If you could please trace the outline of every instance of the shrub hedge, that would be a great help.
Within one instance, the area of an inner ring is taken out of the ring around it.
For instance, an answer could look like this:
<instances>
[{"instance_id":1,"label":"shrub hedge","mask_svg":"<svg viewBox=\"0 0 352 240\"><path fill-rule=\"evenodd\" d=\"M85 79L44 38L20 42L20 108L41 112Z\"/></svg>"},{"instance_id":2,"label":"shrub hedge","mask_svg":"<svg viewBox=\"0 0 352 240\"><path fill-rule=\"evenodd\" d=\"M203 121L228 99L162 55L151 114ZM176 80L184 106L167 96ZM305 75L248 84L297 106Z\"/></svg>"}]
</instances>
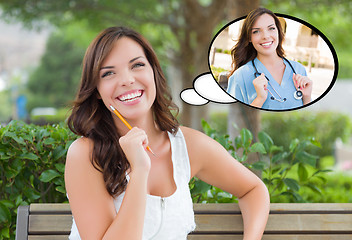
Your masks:
<instances>
[{"instance_id":1,"label":"shrub hedge","mask_svg":"<svg viewBox=\"0 0 352 240\"><path fill-rule=\"evenodd\" d=\"M77 137L67 127L64 123L43 126L39 126L18 121L13 121L5 126L0 126L0 239L14 239L15 235L17 210L18 206L32 203L67 202L64 180L64 166L67 150L70 145ZM293 138L288 147L282 146L275 141L269 134L261 131L258 142L253 142L253 135L246 129L242 129L241 134L233 140L227 135L213 128L207 123L203 121L203 128L206 133L220 143L237 159L250 168L262 170L262 177L271 192L271 202L322 202L323 197L328 201L351 201L351 199L343 196L339 197L330 197L339 193L345 195L351 188L351 178L345 177L343 182L335 179L316 166L317 156L319 143L310 137L304 140ZM233 202L237 199L230 194L194 178L190 183L193 202ZM257 154L261 156L260 161L252 165L247 164L246 160L249 154ZM334 187L341 184L341 191L333 191ZM324 187L330 186L329 181L333 185L328 189Z\"/></svg>"},{"instance_id":2,"label":"shrub hedge","mask_svg":"<svg viewBox=\"0 0 352 240\"><path fill-rule=\"evenodd\" d=\"M14 239L17 210L19 205L27 205L34 202L43 203L52 202L63 202L67 201L65 194L64 180L63 176L65 159L68 146L77 138L62 124L42 126L29 125L19 121L13 121L4 127L0 127L0 230L0 239Z\"/></svg>"}]
</instances>

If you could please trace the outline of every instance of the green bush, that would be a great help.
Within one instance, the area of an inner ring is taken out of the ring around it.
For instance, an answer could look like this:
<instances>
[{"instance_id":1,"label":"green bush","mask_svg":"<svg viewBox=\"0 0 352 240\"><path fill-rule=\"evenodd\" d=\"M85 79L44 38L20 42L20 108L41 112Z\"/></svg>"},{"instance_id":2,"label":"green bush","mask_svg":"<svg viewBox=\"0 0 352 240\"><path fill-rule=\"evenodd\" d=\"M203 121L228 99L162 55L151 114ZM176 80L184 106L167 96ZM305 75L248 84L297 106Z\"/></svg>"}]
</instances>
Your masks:
<instances>
[{"instance_id":1,"label":"green bush","mask_svg":"<svg viewBox=\"0 0 352 240\"><path fill-rule=\"evenodd\" d=\"M0 128L0 169L1 173L0 180L0 230L0 239L10 238L14 239L15 233L17 208L21 205L27 205L34 202L41 203L46 203L63 202L67 201L64 183L64 166L66 154L68 147L76 138L63 124L42 126L29 125L19 121L12 121L6 126Z\"/></svg>"},{"instance_id":2,"label":"green bush","mask_svg":"<svg viewBox=\"0 0 352 240\"><path fill-rule=\"evenodd\" d=\"M29 125L19 121L12 121L6 126L0 127L0 239L14 239L15 235L17 207L21 205L27 205L31 203L67 202L64 184L64 163L68 147L77 137L69 130L64 123L43 126ZM262 177L270 192L272 202L352 202L350 194L352 177L332 174L319 169L316 165L317 157L314 153L321 153L317 149L318 142L311 137L301 140L293 138L288 147L274 144L274 140L264 132L260 133L258 142L253 142L252 133L246 129L242 129L239 136L232 140L225 134L214 129L203 120L203 128L206 133L220 143L238 160L249 168L262 170ZM209 185L194 177L189 184L194 202L207 202L211 203L236 202L236 198L230 194ZM249 154L257 154L261 155L261 161L251 165L246 163ZM331 166L331 159L325 158L324 165Z\"/></svg>"},{"instance_id":3,"label":"green bush","mask_svg":"<svg viewBox=\"0 0 352 240\"><path fill-rule=\"evenodd\" d=\"M351 120L347 115L339 113L329 112L310 112L304 110L300 111L279 113L262 113L262 127L263 131L267 132L278 145L282 145L285 148L289 147L291 139L297 139L302 140L314 136L315 139L321 143L322 148L315 152L313 152L321 157L326 156L333 155L334 145L336 139L340 138L344 141L346 141L351 137L352 131Z\"/></svg>"},{"instance_id":4,"label":"green bush","mask_svg":"<svg viewBox=\"0 0 352 240\"><path fill-rule=\"evenodd\" d=\"M275 203L279 199L283 201L294 202L305 202L309 200L299 192L301 188L306 188L315 193L319 193L322 191L312 182L317 179L324 179L324 173L328 171L317 168L317 162L318 156L312 154L313 150L319 149L320 144L313 139L304 140L292 139L288 148L275 145L271 137L266 132L260 132L258 135L259 142L253 142L253 135L248 129L242 129L239 135L232 142L228 135L221 135L206 122L202 122L204 132L217 141L236 159L252 170L262 170L262 178L268 189L270 194L271 201ZM232 202L237 200L233 196L207 184L196 178L193 178L190 185L192 196L194 202ZM260 160L251 165L246 162L250 154L259 154Z\"/></svg>"}]
</instances>

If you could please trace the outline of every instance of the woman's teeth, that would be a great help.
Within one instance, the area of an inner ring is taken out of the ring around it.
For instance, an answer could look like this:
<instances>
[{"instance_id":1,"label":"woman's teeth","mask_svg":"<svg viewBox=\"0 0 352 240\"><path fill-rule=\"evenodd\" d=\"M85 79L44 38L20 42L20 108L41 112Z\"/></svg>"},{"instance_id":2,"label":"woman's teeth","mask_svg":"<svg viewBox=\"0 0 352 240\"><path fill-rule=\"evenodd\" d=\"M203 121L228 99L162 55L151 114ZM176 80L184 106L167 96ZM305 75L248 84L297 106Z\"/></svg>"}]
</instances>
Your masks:
<instances>
[{"instance_id":1,"label":"woman's teeth","mask_svg":"<svg viewBox=\"0 0 352 240\"><path fill-rule=\"evenodd\" d=\"M261 44L263 46L268 46L272 44L274 42L270 42Z\"/></svg>"},{"instance_id":2,"label":"woman's teeth","mask_svg":"<svg viewBox=\"0 0 352 240\"><path fill-rule=\"evenodd\" d=\"M142 95L142 91L140 90L138 91L137 91L133 93L128 94L119 96L118 98L120 101L129 102L134 100Z\"/></svg>"}]
</instances>

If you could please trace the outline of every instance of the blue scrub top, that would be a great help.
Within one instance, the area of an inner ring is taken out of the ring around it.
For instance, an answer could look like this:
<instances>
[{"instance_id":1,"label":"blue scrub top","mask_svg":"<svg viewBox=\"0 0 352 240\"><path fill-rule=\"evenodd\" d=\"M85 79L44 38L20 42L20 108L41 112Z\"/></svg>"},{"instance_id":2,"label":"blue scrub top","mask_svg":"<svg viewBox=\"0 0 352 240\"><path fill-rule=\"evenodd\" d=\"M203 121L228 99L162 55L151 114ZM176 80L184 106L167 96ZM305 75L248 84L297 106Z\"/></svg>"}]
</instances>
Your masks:
<instances>
[{"instance_id":1,"label":"blue scrub top","mask_svg":"<svg viewBox=\"0 0 352 240\"><path fill-rule=\"evenodd\" d=\"M262 107L262 109L275 110L286 110L303 106L303 100L301 99L298 100L294 98L294 94L296 90L293 81L293 71L289 64L284 60L283 61L286 66L285 69L282 80L281 85L276 82L267 69L256 57L254 61L256 67L259 73L264 73L269 80L272 86L268 83L268 88L274 96L275 98L280 99L280 97L275 93L274 89L279 93L281 97L288 99L284 102L280 102L276 100L271 99L272 95L268 92L267 98ZM228 93L236 98L237 100L247 104L251 104L257 96L253 83L255 70L251 60L244 65L237 69L229 78L229 82L227 90ZM288 60L298 75L307 76L306 71L303 65L299 63L294 61Z\"/></svg>"}]
</instances>

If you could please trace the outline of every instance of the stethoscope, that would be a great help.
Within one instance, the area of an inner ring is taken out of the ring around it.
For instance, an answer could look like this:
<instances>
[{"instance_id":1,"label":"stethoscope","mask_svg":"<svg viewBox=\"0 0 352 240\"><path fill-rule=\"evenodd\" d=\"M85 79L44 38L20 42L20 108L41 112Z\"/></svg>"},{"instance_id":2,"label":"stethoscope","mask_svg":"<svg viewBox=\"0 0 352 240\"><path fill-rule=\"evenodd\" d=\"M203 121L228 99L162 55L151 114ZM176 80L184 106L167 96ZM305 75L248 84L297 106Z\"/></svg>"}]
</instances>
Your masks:
<instances>
[{"instance_id":1,"label":"stethoscope","mask_svg":"<svg viewBox=\"0 0 352 240\"><path fill-rule=\"evenodd\" d=\"M274 100L281 102L285 102L287 100L286 98L282 98L280 95L271 84L269 78L266 76L265 76L268 81L268 82L271 87L279 97L281 99L276 98L269 89L267 89L271 95L271 99ZM298 100L302 99L303 95L302 90L301 92L300 87L297 88L299 89L294 92L294 98ZM255 70L254 77L255 75L255 79L256 78L262 74L260 73L259 73L255 65L254 60L252 60L252 64ZM283 58L290 66L294 73L296 74L296 73L291 63L285 58Z\"/></svg>"}]
</instances>

